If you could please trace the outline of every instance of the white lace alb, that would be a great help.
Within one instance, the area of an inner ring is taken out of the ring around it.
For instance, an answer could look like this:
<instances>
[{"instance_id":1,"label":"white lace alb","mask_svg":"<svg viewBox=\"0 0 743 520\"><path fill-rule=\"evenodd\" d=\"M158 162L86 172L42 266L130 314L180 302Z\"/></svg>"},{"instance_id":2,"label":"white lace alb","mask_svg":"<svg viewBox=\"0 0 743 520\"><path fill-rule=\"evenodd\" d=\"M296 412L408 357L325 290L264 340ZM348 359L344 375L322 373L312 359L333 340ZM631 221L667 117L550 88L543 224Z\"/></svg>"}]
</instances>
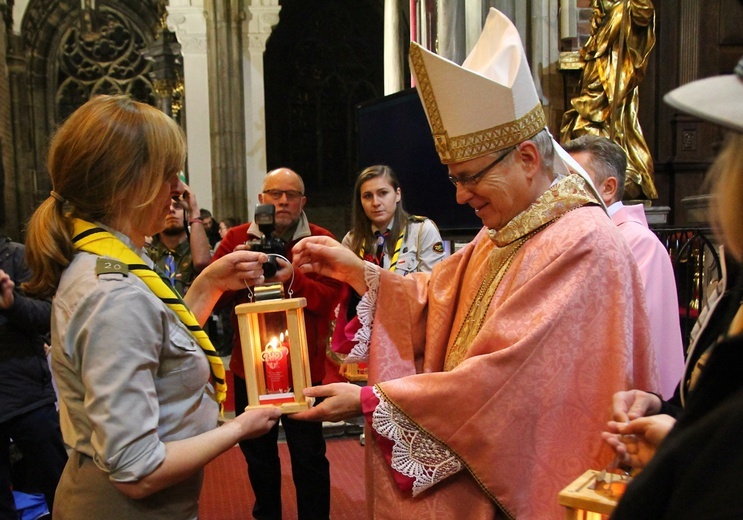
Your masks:
<instances>
[{"instance_id":1,"label":"white lace alb","mask_svg":"<svg viewBox=\"0 0 743 520\"><path fill-rule=\"evenodd\" d=\"M373 413L372 426L377 433L391 440L393 444L391 465L394 470L414 480L413 487L413 496L417 495L426 489L456 473L462 469L462 464L456 456L446 446L430 436L385 399L375 386L372 390L380 401Z\"/></svg>"},{"instance_id":2,"label":"white lace alb","mask_svg":"<svg viewBox=\"0 0 743 520\"><path fill-rule=\"evenodd\" d=\"M380 283L381 269L376 265L369 262L365 262L365 280L367 287L367 291L361 299L357 306L357 315L361 326L356 332L353 339L354 345L344 361L346 363L351 363L368 362L369 356L369 346L371 338L377 298Z\"/></svg>"}]
</instances>

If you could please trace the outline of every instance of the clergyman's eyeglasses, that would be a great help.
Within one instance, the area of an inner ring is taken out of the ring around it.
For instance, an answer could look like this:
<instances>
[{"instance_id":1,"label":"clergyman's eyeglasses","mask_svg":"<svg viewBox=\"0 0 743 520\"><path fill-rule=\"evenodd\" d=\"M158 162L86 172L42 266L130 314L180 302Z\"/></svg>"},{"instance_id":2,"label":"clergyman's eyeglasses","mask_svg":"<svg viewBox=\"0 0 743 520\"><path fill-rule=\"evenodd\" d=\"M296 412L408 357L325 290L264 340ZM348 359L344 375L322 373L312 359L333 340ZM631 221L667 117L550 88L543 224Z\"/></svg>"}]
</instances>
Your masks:
<instances>
[{"instance_id":1,"label":"clergyman's eyeglasses","mask_svg":"<svg viewBox=\"0 0 743 520\"><path fill-rule=\"evenodd\" d=\"M512 151L516 149L516 146L512 146L506 150L506 152L497 158L490 164L480 171L471 175L459 178L449 175L449 179L456 188L458 184L466 188L472 187L486 174L509 155Z\"/></svg>"}]
</instances>

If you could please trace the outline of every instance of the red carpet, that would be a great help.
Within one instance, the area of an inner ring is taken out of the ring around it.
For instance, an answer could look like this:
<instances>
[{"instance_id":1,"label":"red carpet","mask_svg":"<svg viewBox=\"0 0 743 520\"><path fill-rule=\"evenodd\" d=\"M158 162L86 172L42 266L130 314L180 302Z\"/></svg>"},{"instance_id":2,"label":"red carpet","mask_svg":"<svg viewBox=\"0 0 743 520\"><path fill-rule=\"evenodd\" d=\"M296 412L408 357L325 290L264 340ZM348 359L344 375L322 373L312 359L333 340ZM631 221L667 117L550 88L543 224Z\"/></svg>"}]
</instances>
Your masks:
<instances>
[{"instance_id":1,"label":"red carpet","mask_svg":"<svg viewBox=\"0 0 743 520\"><path fill-rule=\"evenodd\" d=\"M240 520L251 519L254 496L248 480L246 463L239 447L235 446L223 454L206 466L205 479L200 500L200 520ZM336 520L362 520L366 518L364 482L364 449L360 444L357 437L345 437L327 440L327 456L330 463L331 479L331 519ZM282 465L282 484L283 516L284 520L297 519L295 491L292 480L288 449L285 443L280 443L279 448Z\"/></svg>"}]
</instances>

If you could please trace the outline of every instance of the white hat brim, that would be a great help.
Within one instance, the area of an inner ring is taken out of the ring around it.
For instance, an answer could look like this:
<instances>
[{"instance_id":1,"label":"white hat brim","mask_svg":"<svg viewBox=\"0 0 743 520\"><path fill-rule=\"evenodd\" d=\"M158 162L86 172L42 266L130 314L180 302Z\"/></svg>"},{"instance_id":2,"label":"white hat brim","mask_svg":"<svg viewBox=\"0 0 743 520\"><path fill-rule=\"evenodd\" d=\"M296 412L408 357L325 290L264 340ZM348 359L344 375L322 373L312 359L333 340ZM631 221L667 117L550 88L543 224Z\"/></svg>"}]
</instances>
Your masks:
<instances>
[{"instance_id":1,"label":"white hat brim","mask_svg":"<svg viewBox=\"0 0 743 520\"><path fill-rule=\"evenodd\" d=\"M699 118L739 132L743 133L743 79L736 74L717 76L694 81L668 92L664 97L664 101L672 107Z\"/></svg>"}]
</instances>

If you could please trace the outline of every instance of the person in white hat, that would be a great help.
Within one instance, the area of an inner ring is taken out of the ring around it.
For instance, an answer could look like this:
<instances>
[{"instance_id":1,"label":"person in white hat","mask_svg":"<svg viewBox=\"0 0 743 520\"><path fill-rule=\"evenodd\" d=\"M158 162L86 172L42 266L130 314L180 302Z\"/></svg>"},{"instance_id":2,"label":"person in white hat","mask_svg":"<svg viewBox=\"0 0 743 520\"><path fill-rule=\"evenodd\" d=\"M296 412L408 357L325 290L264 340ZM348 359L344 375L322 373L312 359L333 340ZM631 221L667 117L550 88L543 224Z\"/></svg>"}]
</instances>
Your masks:
<instances>
[{"instance_id":1,"label":"person in white hat","mask_svg":"<svg viewBox=\"0 0 743 520\"><path fill-rule=\"evenodd\" d=\"M680 519L743 519L743 486L739 475L743 462L743 452L740 448L740 435L743 428L743 309L740 263L743 258L743 222L740 205L743 200L743 58L738 63L734 74L701 79L680 87L666 94L664 100L674 108L729 129L725 144L710 170L713 187L712 217L726 250L732 257L724 278L708 300L713 303L700 316L701 327L695 327L696 337L688 354L686 372L673 399L663 403L658 396L635 390L617 393L613 401L615 420L603 436L617 451L623 462L636 468L644 467L642 473L629 485L612 518L617 519L669 518Z\"/></svg>"},{"instance_id":2,"label":"person in white hat","mask_svg":"<svg viewBox=\"0 0 743 520\"><path fill-rule=\"evenodd\" d=\"M353 352L369 359L369 386L362 389L341 383L313 389L307 395L332 397L296 418L339 418L363 412L367 419L367 493L370 518L502 518L563 519L565 514L557 500L557 492L590 468L603 468L613 456L597 434L608 418L606 402L615 391L635 386L657 391L657 371L649 343L646 311L639 274L629 249L606 214L589 180L580 175L568 175L562 156L568 156L550 137L517 30L503 14L491 9L480 39L462 67L412 44L410 60L440 158L447 164L458 202L472 207L485 225L470 244L435 266L431 274L415 273L403 278L391 275L328 240L307 240L296 245L294 260L300 270L320 272L347 282L363 297L358 313L365 330Z\"/></svg>"}]
</instances>

